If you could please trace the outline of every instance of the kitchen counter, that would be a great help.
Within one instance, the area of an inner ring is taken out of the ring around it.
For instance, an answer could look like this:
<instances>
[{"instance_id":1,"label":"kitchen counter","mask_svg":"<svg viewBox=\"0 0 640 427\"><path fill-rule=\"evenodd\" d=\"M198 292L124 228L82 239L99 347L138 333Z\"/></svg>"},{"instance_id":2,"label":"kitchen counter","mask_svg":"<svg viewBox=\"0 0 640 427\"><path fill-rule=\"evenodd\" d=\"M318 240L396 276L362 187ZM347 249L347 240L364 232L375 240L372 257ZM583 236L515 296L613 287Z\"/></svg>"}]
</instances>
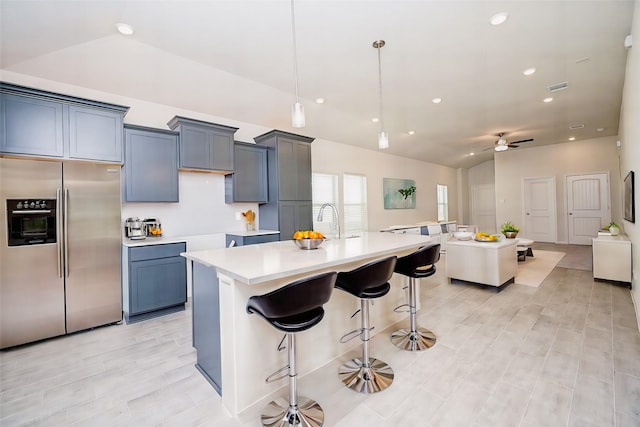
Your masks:
<instances>
[{"instance_id":1,"label":"kitchen counter","mask_svg":"<svg viewBox=\"0 0 640 427\"><path fill-rule=\"evenodd\" d=\"M218 392L226 409L235 416L262 406L262 399L273 398L285 383L281 381L267 383L263 380L272 372L286 364L286 352L275 351L282 334L257 316L246 314L246 303L250 296L265 293L281 287L295 280L328 271L347 271L373 260L392 255L402 256L432 242L429 236L373 232L360 237L326 241L317 250L301 250L290 240L230 248L187 252L182 255L191 261L193 276L193 328L194 346L197 351L197 368ZM303 375L330 362L351 349L358 351L361 345L357 339L341 345L339 341L341 336L359 325L359 316L350 317L359 305L357 299L345 292L334 290L331 299L325 306L325 319L315 327L300 334L298 353L299 373ZM393 308L406 302L403 276L394 275L390 281L392 286L389 294L377 301L370 315L376 333L407 317L405 313L394 313Z\"/></svg>"},{"instance_id":2,"label":"kitchen counter","mask_svg":"<svg viewBox=\"0 0 640 427\"><path fill-rule=\"evenodd\" d=\"M122 241L122 245L126 247L131 247L151 245L185 242L195 239L201 240L209 238L218 242L219 236L223 236L223 233L209 235L171 236L168 237L164 235L160 236L147 236L146 239L137 240L123 237ZM242 230L237 231L230 231L225 234L239 235L247 237L266 235L279 234L279 231L269 230L254 230L250 231Z\"/></svg>"},{"instance_id":3,"label":"kitchen counter","mask_svg":"<svg viewBox=\"0 0 640 427\"><path fill-rule=\"evenodd\" d=\"M326 240L317 250L301 250L290 240L231 248L189 252L182 254L188 259L216 269L220 273L249 285L256 284L338 266L348 263L397 253L399 251L414 249L431 241L430 237L418 235L399 235L391 233L365 233L363 236L343 239Z\"/></svg>"},{"instance_id":4,"label":"kitchen counter","mask_svg":"<svg viewBox=\"0 0 640 427\"><path fill-rule=\"evenodd\" d=\"M126 247L133 247L165 244L185 242L188 238L184 236L173 236L169 237L161 236L149 236L144 239L130 239L126 237L122 239L122 245Z\"/></svg>"}]
</instances>

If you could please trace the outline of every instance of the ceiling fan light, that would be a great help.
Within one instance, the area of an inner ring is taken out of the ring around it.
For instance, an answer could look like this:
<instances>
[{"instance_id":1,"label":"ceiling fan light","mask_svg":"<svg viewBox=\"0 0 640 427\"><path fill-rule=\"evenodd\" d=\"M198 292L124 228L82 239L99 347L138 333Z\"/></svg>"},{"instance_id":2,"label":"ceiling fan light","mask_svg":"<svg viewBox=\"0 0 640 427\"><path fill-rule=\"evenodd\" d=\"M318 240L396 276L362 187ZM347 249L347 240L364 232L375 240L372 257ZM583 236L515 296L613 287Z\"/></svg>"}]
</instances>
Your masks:
<instances>
[{"instance_id":1,"label":"ceiling fan light","mask_svg":"<svg viewBox=\"0 0 640 427\"><path fill-rule=\"evenodd\" d=\"M378 145L379 149L385 149L389 148L389 141L387 132L383 131L380 131L378 135Z\"/></svg>"},{"instance_id":2,"label":"ceiling fan light","mask_svg":"<svg viewBox=\"0 0 640 427\"><path fill-rule=\"evenodd\" d=\"M501 12L494 15L490 18L490 21L491 25L495 26L503 24L508 18L509 14L505 12Z\"/></svg>"},{"instance_id":3,"label":"ceiling fan light","mask_svg":"<svg viewBox=\"0 0 640 427\"><path fill-rule=\"evenodd\" d=\"M116 23L115 25L118 32L124 35L128 36L133 35L135 31L131 25L124 23Z\"/></svg>"},{"instance_id":4,"label":"ceiling fan light","mask_svg":"<svg viewBox=\"0 0 640 427\"><path fill-rule=\"evenodd\" d=\"M295 128L300 128L305 127L305 117L304 106L300 102L296 102L296 103L292 105L291 111L292 117L292 126Z\"/></svg>"},{"instance_id":5,"label":"ceiling fan light","mask_svg":"<svg viewBox=\"0 0 640 427\"><path fill-rule=\"evenodd\" d=\"M505 144L501 144L503 145L499 145L495 146L494 150L500 152L500 151L504 151L508 149L508 146Z\"/></svg>"}]
</instances>

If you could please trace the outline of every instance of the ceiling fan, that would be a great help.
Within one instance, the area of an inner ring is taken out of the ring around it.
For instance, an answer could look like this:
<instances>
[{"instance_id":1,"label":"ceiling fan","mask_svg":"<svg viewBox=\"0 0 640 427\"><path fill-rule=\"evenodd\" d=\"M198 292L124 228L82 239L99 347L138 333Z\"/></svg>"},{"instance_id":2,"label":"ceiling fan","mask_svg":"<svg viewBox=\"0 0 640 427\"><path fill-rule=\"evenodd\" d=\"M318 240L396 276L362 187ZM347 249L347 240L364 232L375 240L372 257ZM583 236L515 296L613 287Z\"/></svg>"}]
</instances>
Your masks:
<instances>
[{"instance_id":1,"label":"ceiling fan","mask_svg":"<svg viewBox=\"0 0 640 427\"><path fill-rule=\"evenodd\" d=\"M531 137L530 139L519 140L519 141L508 142L504 136L506 134L503 132L496 135L499 139L495 141L495 142L493 147L489 147L483 150L484 151L488 150L492 148L496 151L504 151L510 148L518 148L519 146L515 144L517 144L534 141Z\"/></svg>"}]
</instances>

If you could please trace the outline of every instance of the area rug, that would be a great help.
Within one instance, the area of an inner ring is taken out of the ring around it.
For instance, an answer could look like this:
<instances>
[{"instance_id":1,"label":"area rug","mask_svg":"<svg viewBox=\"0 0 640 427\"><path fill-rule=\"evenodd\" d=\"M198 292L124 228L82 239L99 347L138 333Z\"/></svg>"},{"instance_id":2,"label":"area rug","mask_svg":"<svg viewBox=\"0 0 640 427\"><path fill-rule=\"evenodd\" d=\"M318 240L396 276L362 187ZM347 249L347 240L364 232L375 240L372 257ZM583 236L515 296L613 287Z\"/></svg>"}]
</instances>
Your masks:
<instances>
[{"instance_id":1,"label":"area rug","mask_svg":"<svg viewBox=\"0 0 640 427\"><path fill-rule=\"evenodd\" d=\"M538 250L534 250L534 257L527 256L525 261L518 262L518 267L514 283L535 287L539 286L551 272L561 259L565 256L565 252L559 252Z\"/></svg>"}]
</instances>

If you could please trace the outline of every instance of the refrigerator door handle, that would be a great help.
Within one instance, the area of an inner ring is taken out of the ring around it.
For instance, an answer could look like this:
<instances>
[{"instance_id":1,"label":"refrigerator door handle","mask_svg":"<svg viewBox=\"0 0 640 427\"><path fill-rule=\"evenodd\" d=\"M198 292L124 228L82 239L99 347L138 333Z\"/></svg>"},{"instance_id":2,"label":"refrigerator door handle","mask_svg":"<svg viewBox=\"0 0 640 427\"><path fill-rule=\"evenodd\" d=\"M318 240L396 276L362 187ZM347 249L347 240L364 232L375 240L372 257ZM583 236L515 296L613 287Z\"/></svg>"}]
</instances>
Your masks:
<instances>
[{"instance_id":1,"label":"refrigerator door handle","mask_svg":"<svg viewBox=\"0 0 640 427\"><path fill-rule=\"evenodd\" d=\"M65 187L64 202L64 224L63 231L64 259L64 263L65 277L69 277L69 265L68 230L68 219L69 215L68 213L69 193L69 189Z\"/></svg>"},{"instance_id":2,"label":"refrigerator door handle","mask_svg":"<svg viewBox=\"0 0 640 427\"><path fill-rule=\"evenodd\" d=\"M61 238L62 230L61 232L62 224L62 213L59 208L61 203L61 190L59 187L56 191L56 205L58 208L56 219L56 231L57 253L57 261L58 277L61 278L63 277L63 264L62 245Z\"/></svg>"}]
</instances>

